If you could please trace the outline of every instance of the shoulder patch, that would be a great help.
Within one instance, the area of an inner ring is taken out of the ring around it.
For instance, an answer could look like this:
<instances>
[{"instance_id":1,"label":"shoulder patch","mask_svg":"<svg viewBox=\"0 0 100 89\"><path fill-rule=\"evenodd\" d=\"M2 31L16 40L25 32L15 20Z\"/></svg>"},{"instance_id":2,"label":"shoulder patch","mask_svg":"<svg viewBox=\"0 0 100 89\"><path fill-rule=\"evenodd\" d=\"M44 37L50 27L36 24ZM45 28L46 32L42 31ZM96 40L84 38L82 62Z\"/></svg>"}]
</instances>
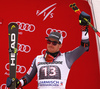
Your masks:
<instances>
[{"instance_id":1,"label":"shoulder patch","mask_svg":"<svg viewBox=\"0 0 100 89\"><path fill-rule=\"evenodd\" d=\"M39 59L43 58L43 55L38 55L37 58Z\"/></svg>"}]
</instances>

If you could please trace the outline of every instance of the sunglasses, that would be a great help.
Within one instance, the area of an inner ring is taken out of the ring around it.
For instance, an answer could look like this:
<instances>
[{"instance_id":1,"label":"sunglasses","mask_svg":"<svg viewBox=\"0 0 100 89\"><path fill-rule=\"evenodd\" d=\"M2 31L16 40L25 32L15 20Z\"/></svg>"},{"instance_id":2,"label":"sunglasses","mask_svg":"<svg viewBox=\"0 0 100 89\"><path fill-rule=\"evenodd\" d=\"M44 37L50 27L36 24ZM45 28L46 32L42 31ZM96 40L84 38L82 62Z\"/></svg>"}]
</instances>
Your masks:
<instances>
[{"instance_id":1,"label":"sunglasses","mask_svg":"<svg viewBox=\"0 0 100 89\"><path fill-rule=\"evenodd\" d=\"M56 41L47 40L47 44L50 44L52 41L52 43L54 46L61 43L58 42Z\"/></svg>"}]
</instances>

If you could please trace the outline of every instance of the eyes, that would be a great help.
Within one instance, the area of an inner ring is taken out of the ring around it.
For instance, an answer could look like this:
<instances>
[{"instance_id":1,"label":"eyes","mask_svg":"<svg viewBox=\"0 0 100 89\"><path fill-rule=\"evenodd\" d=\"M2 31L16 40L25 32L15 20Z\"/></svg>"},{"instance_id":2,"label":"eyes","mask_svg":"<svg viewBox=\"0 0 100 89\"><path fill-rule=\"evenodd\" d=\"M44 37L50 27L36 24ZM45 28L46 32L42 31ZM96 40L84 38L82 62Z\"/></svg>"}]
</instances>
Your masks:
<instances>
[{"instance_id":1,"label":"eyes","mask_svg":"<svg viewBox=\"0 0 100 89\"><path fill-rule=\"evenodd\" d=\"M55 47L57 44L61 44L59 42L55 41L47 40L47 44L51 44L52 43Z\"/></svg>"}]
</instances>

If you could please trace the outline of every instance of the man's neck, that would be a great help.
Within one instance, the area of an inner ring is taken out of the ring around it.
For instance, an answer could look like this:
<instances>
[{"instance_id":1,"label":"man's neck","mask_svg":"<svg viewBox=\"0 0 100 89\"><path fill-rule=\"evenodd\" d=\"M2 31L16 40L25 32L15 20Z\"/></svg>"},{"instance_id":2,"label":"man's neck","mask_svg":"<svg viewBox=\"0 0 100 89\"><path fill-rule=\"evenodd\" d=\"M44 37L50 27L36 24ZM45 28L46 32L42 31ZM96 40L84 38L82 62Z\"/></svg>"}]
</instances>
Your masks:
<instances>
[{"instance_id":1,"label":"man's neck","mask_svg":"<svg viewBox=\"0 0 100 89\"><path fill-rule=\"evenodd\" d=\"M54 57L56 57L58 55L59 51L55 52L56 53L51 53L47 51L47 53Z\"/></svg>"}]
</instances>

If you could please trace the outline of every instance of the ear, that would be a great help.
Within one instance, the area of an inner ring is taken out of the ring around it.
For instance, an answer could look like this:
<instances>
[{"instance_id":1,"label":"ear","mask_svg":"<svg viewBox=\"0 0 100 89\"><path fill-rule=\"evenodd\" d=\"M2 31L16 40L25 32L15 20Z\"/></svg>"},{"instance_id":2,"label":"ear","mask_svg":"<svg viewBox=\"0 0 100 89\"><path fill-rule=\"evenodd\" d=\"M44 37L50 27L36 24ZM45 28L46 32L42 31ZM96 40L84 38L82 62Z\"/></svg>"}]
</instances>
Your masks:
<instances>
[{"instance_id":1,"label":"ear","mask_svg":"<svg viewBox=\"0 0 100 89\"><path fill-rule=\"evenodd\" d=\"M62 45L61 43L59 46L59 50L62 46Z\"/></svg>"}]
</instances>

